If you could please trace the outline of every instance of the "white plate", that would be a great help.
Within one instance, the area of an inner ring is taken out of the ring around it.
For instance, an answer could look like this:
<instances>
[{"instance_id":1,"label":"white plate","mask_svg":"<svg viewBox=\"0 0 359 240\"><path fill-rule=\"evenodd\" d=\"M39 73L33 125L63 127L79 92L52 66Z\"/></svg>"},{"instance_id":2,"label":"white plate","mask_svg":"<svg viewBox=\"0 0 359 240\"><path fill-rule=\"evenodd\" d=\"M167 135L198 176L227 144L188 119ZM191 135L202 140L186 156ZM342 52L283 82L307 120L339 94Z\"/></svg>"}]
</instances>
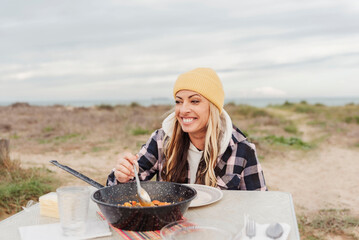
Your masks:
<instances>
[{"instance_id":1,"label":"white plate","mask_svg":"<svg viewBox=\"0 0 359 240\"><path fill-rule=\"evenodd\" d=\"M196 198L191 201L191 203L189 207L197 207L206 205L211 204L220 200L223 196L223 195L222 191L216 188L204 185L196 184L185 184L187 185L194 188L197 192L197 194Z\"/></svg>"}]
</instances>

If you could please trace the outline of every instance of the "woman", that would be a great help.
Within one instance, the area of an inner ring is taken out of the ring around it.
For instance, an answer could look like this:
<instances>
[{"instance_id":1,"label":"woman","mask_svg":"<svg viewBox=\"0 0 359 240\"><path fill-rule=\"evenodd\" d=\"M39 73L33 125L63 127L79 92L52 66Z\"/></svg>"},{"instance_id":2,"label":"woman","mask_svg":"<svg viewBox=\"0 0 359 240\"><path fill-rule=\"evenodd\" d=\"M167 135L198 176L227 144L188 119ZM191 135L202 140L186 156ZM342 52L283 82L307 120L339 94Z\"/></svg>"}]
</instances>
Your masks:
<instances>
[{"instance_id":1,"label":"woman","mask_svg":"<svg viewBox=\"0 0 359 240\"><path fill-rule=\"evenodd\" d=\"M176 104L174 113L170 114L163 122L162 128L155 131L147 142L136 156L130 153L126 153L119 158L116 166L108 177L107 185L113 185L130 181L134 178L133 163L139 166L139 176L141 180L150 180L155 174L158 181L169 181L181 183L192 183L203 184L227 190L267 190L262 170L257 158L254 145L248 142L243 133L233 125L229 116L223 108L224 98L224 93L221 81L214 70L207 68L197 68L179 76L174 86L173 92Z\"/></svg>"}]
</instances>

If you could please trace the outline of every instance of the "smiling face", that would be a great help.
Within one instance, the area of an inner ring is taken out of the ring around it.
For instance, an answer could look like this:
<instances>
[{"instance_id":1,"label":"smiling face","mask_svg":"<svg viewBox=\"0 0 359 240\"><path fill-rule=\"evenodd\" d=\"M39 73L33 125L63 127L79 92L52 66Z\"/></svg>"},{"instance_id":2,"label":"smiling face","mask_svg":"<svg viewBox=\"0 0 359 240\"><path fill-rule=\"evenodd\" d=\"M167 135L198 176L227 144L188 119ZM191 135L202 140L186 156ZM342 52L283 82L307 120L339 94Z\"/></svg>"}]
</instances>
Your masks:
<instances>
[{"instance_id":1,"label":"smiling face","mask_svg":"<svg viewBox=\"0 0 359 240\"><path fill-rule=\"evenodd\" d=\"M196 92L188 90L182 90L176 93L176 98L175 114L177 119L180 124L183 131L188 133L190 136L203 137L205 136L207 128L207 124L209 116L210 110L210 103L207 99Z\"/></svg>"}]
</instances>

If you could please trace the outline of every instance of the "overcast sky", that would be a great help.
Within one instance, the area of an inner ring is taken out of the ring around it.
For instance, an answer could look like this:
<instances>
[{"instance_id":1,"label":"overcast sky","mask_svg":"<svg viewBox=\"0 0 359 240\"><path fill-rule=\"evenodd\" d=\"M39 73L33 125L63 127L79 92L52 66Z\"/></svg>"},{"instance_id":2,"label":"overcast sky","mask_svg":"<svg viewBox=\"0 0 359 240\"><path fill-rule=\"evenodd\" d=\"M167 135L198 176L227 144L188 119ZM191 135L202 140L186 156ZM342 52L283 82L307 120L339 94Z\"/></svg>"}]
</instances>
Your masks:
<instances>
[{"instance_id":1,"label":"overcast sky","mask_svg":"<svg viewBox=\"0 0 359 240\"><path fill-rule=\"evenodd\" d=\"M212 67L223 81L226 98L288 97L359 97L359 0L274 0L192 1L180 0L162 1L158 0L135 1L63 0L59 1L37 0L0 0L0 101L13 101L117 99L171 98L173 84L179 74L197 67Z\"/></svg>"}]
</instances>

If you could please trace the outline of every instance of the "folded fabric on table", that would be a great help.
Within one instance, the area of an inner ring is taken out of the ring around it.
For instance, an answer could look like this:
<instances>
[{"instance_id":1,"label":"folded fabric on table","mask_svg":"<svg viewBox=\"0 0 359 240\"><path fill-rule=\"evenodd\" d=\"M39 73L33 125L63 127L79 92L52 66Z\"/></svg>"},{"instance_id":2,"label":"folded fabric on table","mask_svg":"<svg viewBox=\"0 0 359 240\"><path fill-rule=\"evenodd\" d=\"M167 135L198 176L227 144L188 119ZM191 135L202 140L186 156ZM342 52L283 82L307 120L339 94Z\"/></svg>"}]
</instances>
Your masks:
<instances>
[{"instance_id":1,"label":"folded fabric on table","mask_svg":"<svg viewBox=\"0 0 359 240\"><path fill-rule=\"evenodd\" d=\"M256 236L251 238L250 239L247 235L246 237L246 231L245 227L242 229L241 240L274 240L266 235L266 231L268 227L271 224L260 224L256 223ZM285 240L288 238L290 231L291 228L289 224L284 223L280 223L283 229L283 233L280 238L275 239L278 240Z\"/></svg>"},{"instance_id":2,"label":"folded fabric on table","mask_svg":"<svg viewBox=\"0 0 359 240\"><path fill-rule=\"evenodd\" d=\"M63 235L60 223L49 224L39 225L27 226L19 227L20 236L22 240L49 240L47 239L56 240L69 240L88 239L106 236L110 236L112 233L109 228L107 221L99 220L95 220L86 222L86 231L84 235L80 237L67 237Z\"/></svg>"},{"instance_id":3,"label":"folded fabric on table","mask_svg":"<svg viewBox=\"0 0 359 240\"><path fill-rule=\"evenodd\" d=\"M143 232L136 231L122 230L115 227L112 224L108 223L114 231L115 231L123 238L127 240L153 240L161 239L160 232L160 230L154 231L141 231ZM103 219L105 220L105 218L101 212L97 211L98 215Z\"/></svg>"}]
</instances>

